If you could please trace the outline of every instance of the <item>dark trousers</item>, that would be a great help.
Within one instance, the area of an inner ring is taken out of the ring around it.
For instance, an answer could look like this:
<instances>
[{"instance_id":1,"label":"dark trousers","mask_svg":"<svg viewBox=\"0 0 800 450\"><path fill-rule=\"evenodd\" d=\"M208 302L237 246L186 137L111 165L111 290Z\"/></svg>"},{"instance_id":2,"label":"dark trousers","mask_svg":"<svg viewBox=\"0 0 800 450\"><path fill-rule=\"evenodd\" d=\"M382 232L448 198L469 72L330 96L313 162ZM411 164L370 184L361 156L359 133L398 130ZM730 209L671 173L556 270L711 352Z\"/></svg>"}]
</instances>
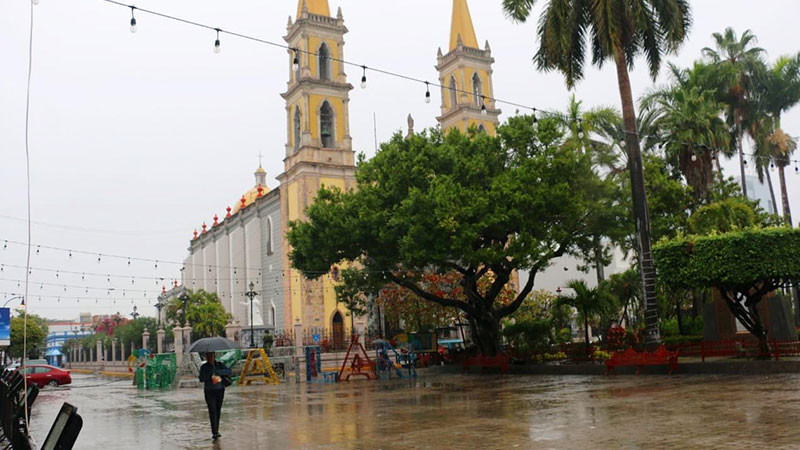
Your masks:
<instances>
[{"instance_id":1,"label":"dark trousers","mask_svg":"<svg viewBox=\"0 0 800 450\"><path fill-rule=\"evenodd\" d=\"M219 431L219 424L224 395L224 389L220 389L218 390L205 390L204 392L209 414L209 418L212 432L215 436Z\"/></svg>"}]
</instances>

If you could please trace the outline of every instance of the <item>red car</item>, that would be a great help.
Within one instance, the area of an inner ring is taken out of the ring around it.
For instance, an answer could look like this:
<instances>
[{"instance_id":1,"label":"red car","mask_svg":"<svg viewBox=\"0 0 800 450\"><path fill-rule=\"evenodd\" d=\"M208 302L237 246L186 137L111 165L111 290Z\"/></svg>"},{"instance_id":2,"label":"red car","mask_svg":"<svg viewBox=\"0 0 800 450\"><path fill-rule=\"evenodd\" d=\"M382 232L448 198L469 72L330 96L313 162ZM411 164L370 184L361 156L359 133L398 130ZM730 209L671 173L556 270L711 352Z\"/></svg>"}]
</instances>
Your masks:
<instances>
[{"instance_id":1,"label":"red car","mask_svg":"<svg viewBox=\"0 0 800 450\"><path fill-rule=\"evenodd\" d=\"M20 368L20 372L24 374L28 384L34 384L44 388L45 385L52 386L57 386L67 384L71 384L71 376L69 370L65 370L49 365L30 365Z\"/></svg>"}]
</instances>

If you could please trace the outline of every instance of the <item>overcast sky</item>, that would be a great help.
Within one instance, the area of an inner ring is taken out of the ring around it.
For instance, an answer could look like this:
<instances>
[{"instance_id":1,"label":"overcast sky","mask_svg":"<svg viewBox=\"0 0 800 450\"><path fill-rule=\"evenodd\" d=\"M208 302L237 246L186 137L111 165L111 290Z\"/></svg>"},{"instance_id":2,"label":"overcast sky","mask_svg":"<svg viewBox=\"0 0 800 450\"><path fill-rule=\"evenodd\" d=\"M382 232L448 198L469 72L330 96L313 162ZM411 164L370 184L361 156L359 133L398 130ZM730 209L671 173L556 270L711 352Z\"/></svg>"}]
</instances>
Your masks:
<instances>
[{"instance_id":1,"label":"overcast sky","mask_svg":"<svg viewBox=\"0 0 800 450\"><path fill-rule=\"evenodd\" d=\"M29 311L50 317L73 318L80 312L131 313L133 304L150 316L164 277L166 285L179 275L179 266L164 261L182 261L193 231L232 204L252 185L260 151L271 188L282 169L286 134L284 100L278 95L286 89L288 58L285 51L223 35L221 54L213 54L213 32L138 13L138 33L129 33L130 10L98 0L42 0L35 8L34 46L30 126L33 244L91 251L91 255L33 248ZM332 12L341 5L347 27L345 59L434 81L437 47L447 50L451 0L331 0ZM24 130L29 16L28 0L0 0L0 242L25 240L25 184ZM493 53L496 97L545 109L563 109L570 94L559 74L539 74L530 62L535 43L535 23L516 25L505 19L498 0L471 0L470 5L479 43L489 40ZM800 4L795 0L705 0L692 2L694 23L689 40L672 60L683 67L700 57L701 48L712 45L711 34L732 25L739 33L751 28L771 58L800 50L796 20L800 15ZM431 104L424 104L424 86L370 73L367 90L353 89L350 103L351 131L355 150L374 155L373 112L377 117L377 136L379 143L406 125L406 115L413 114L417 129L433 126L439 110L438 91ZM140 0L136 5L281 43L289 14L295 14L297 1ZM587 107L606 105L620 108L614 66L608 65L601 71L590 69L575 92ZM22 290L15 281L23 278L24 248L9 242L7 249L0 249L0 300ZM635 97L653 85L641 63L631 75ZM788 183L795 216L800 215L800 177L790 170ZM783 125L792 136L800 135L800 112L797 108L784 116ZM96 253L156 259L161 263L109 258ZM360 73L351 67L348 79L357 86ZM502 106L504 119L515 112L512 107ZM735 163L724 165L734 175Z\"/></svg>"}]
</instances>

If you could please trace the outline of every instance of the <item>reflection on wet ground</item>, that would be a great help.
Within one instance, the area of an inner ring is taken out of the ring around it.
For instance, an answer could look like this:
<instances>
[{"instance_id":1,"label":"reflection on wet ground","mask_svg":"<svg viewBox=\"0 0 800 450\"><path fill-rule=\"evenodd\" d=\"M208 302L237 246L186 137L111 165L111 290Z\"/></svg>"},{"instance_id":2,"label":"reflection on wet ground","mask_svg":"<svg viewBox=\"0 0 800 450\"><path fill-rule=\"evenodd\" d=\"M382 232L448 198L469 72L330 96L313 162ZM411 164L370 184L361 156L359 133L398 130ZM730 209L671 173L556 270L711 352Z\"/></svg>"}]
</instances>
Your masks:
<instances>
[{"instance_id":1,"label":"reflection on wet ground","mask_svg":"<svg viewBox=\"0 0 800 450\"><path fill-rule=\"evenodd\" d=\"M584 377L444 375L405 380L359 381L335 384L290 384L227 389L219 442L212 444L202 389L189 389L167 392L139 392L126 380L121 383L77 374L72 388L44 389L35 403L32 419L33 436L41 445L63 401L77 405L85 423L75 449L207 449L290 448L361 449L470 448L578 449L599 448L651 449L718 448L800 448L800 395L796 388L800 375L756 376L654 376Z\"/></svg>"}]
</instances>

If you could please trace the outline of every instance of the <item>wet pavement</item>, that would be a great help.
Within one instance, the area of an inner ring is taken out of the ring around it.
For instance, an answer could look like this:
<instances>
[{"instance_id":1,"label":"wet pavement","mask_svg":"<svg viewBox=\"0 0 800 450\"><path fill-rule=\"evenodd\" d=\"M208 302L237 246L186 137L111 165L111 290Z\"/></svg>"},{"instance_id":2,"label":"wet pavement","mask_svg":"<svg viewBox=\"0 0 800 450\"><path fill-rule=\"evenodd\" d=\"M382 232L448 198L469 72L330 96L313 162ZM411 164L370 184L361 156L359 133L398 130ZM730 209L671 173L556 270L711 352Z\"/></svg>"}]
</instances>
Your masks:
<instances>
[{"instance_id":1,"label":"wet pavement","mask_svg":"<svg viewBox=\"0 0 800 450\"><path fill-rule=\"evenodd\" d=\"M222 439L212 444L202 389L188 389L166 392L139 392L129 382L75 375L72 387L42 390L33 408L32 427L34 437L41 446L62 402L67 401L78 407L85 424L75 449L326 449L408 449L429 448L452 449L470 448L493 449L587 449L591 448L656 449L713 448L737 449L768 448L800 448L800 375L754 376L621 376L608 378L592 376L519 376L439 375L410 380L359 381L335 384L290 384L227 389L221 425Z\"/></svg>"}]
</instances>

